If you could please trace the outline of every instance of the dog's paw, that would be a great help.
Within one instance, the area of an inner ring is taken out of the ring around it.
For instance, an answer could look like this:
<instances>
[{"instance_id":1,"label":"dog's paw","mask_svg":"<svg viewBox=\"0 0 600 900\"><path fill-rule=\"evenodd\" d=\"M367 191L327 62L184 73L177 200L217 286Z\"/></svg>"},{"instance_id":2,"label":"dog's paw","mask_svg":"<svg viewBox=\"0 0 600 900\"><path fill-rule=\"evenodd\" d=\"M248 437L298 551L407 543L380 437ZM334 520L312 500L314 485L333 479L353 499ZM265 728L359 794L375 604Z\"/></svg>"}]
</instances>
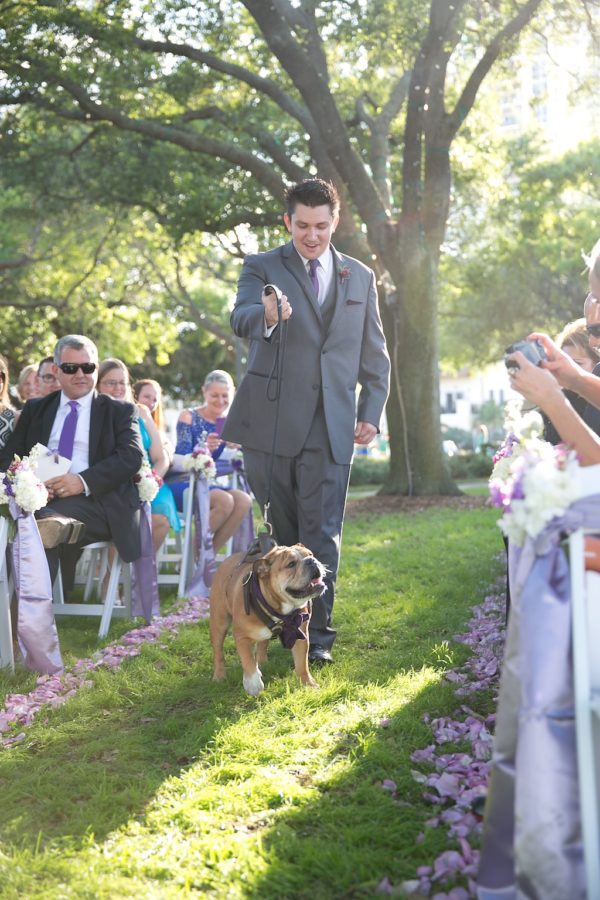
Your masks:
<instances>
[{"instance_id":1,"label":"dog's paw","mask_svg":"<svg viewBox=\"0 0 600 900\"><path fill-rule=\"evenodd\" d=\"M224 670L218 670L220 671L215 670L213 674L212 680L215 682L221 682L225 680L226 676L226 674Z\"/></svg>"},{"instance_id":2,"label":"dog's paw","mask_svg":"<svg viewBox=\"0 0 600 900\"><path fill-rule=\"evenodd\" d=\"M310 675L306 678L301 679L304 687L307 687L317 689L321 686L317 683Z\"/></svg>"},{"instance_id":3,"label":"dog's paw","mask_svg":"<svg viewBox=\"0 0 600 900\"><path fill-rule=\"evenodd\" d=\"M264 683L262 679L260 670L257 669L255 673L249 677L245 676L243 678L243 687L250 696L258 696L264 689Z\"/></svg>"}]
</instances>

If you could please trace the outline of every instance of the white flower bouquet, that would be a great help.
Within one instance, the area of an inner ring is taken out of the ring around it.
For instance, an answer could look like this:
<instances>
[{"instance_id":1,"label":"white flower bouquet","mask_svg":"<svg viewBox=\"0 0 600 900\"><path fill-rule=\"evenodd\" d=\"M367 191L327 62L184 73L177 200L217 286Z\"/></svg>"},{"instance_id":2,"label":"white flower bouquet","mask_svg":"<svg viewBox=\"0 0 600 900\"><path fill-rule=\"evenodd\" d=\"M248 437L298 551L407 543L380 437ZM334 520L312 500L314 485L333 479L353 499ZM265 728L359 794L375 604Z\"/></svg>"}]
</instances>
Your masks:
<instances>
[{"instance_id":1,"label":"white flower bouquet","mask_svg":"<svg viewBox=\"0 0 600 900\"><path fill-rule=\"evenodd\" d=\"M48 492L45 486L38 478L32 467L31 455L22 459L16 456L5 474L0 472L0 505L7 505L12 498L24 513L32 513L45 506L48 500Z\"/></svg>"},{"instance_id":2,"label":"white flower bouquet","mask_svg":"<svg viewBox=\"0 0 600 900\"><path fill-rule=\"evenodd\" d=\"M493 503L504 511L498 525L510 541L519 546L523 545L527 537L536 537L552 519L559 516L580 496L578 473L579 465L576 453L563 444L553 446L539 437L542 430L541 418L535 413L529 413L520 420L509 421L510 432L505 442L494 458L494 466L489 482L490 495Z\"/></svg>"},{"instance_id":3,"label":"white flower bouquet","mask_svg":"<svg viewBox=\"0 0 600 900\"><path fill-rule=\"evenodd\" d=\"M194 471L210 482L214 482L216 475L216 468L215 463L210 452L206 446L198 445L194 449L192 453L183 457L182 465L185 471Z\"/></svg>"},{"instance_id":4,"label":"white flower bouquet","mask_svg":"<svg viewBox=\"0 0 600 900\"><path fill-rule=\"evenodd\" d=\"M152 502L155 498L163 482L163 480L150 465L147 460L144 460L140 469L134 479L137 487L141 502Z\"/></svg>"}]
</instances>

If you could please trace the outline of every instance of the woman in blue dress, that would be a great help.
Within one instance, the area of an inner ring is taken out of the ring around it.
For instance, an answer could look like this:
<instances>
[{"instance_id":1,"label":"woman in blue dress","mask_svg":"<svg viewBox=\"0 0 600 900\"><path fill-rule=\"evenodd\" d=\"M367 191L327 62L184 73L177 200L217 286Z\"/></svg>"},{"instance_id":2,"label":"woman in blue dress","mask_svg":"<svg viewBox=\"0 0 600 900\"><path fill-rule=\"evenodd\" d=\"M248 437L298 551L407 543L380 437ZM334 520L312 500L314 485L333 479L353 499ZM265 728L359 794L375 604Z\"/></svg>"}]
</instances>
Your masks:
<instances>
[{"instance_id":1,"label":"woman in blue dress","mask_svg":"<svg viewBox=\"0 0 600 900\"><path fill-rule=\"evenodd\" d=\"M229 374L222 370L214 370L206 376L202 389L204 401L201 405L182 411L177 422L177 436L176 455L189 455L199 442L206 444L216 462L221 456L227 445L220 438L220 432L234 392L233 380ZM214 548L218 551L238 529L251 507L251 498L246 492L236 489L225 489L212 485L210 493L210 527L213 534ZM183 492L187 486L187 480L170 483L178 508L182 507Z\"/></svg>"},{"instance_id":2,"label":"woman in blue dress","mask_svg":"<svg viewBox=\"0 0 600 900\"><path fill-rule=\"evenodd\" d=\"M151 504L153 544L156 552L160 548L171 528L177 533L182 528L173 496L169 487L164 482ZM160 477L164 477L170 464L170 460L158 430L147 407L141 404L136 404L139 416L138 421L143 445L149 464ZM97 388L100 393L107 394L117 400L133 402L131 392L128 369L119 359L109 358L100 363Z\"/></svg>"}]
</instances>

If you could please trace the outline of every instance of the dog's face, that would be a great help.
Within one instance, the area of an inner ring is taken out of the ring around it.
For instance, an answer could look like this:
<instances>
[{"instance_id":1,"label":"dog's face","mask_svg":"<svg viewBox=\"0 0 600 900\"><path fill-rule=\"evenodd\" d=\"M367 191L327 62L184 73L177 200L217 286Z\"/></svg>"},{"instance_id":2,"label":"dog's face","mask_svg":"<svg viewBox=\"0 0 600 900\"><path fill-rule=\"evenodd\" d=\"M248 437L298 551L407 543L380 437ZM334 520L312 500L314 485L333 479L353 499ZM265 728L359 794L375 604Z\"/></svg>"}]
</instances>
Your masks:
<instances>
[{"instance_id":1,"label":"dog's face","mask_svg":"<svg viewBox=\"0 0 600 900\"><path fill-rule=\"evenodd\" d=\"M318 597L325 589L323 578L326 570L322 564L314 558L309 550L300 543L290 547L276 546L263 557L254 563L254 570L258 578L264 598L275 608L285 614L295 608L302 608L311 599Z\"/></svg>"}]
</instances>

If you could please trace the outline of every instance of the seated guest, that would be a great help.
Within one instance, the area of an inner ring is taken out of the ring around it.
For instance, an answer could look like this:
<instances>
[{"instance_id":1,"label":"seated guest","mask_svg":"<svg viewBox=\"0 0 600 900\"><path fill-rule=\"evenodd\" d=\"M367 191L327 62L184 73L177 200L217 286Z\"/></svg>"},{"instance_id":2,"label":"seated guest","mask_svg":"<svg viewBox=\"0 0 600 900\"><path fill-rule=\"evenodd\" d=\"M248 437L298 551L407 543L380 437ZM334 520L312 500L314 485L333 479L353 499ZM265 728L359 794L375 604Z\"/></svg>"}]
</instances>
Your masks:
<instances>
[{"instance_id":1,"label":"seated guest","mask_svg":"<svg viewBox=\"0 0 600 900\"><path fill-rule=\"evenodd\" d=\"M35 398L40 396L37 378L37 366L33 364L29 364L23 368L19 374L17 384L17 393L22 403L26 403L30 399Z\"/></svg>"},{"instance_id":2,"label":"seated guest","mask_svg":"<svg viewBox=\"0 0 600 900\"><path fill-rule=\"evenodd\" d=\"M181 527L173 496L168 486L164 483L151 503L153 544L156 551L160 548L171 528L178 532ZM138 424L145 453L149 463L156 473L161 477L166 474L170 461L162 442L161 437L147 407L141 404L135 404L139 415ZM98 389L100 393L107 394L117 400L131 400L131 390L128 369L122 361L114 358L109 358L100 363L98 379Z\"/></svg>"},{"instance_id":3,"label":"seated guest","mask_svg":"<svg viewBox=\"0 0 600 900\"><path fill-rule=\"evenodd\" d=\"M5 357L0 354L0 448L4 446L10 435L15 425L15 412L11 406L9 392L9 374L8 363Z\"/></svg>"},{"instance_id":4,"label":"seated guest","mask_svg":"<svg viewBox=\"0 0 600 900\"><path fill-rule=\"evenodd\" d=\"M56 366L53 357L49 356L41 360L38 366L37 375L38 392L39 396L45 396L59 389L60 385L57 376Z\"/></svg>"},{"instance_id":5,"label":"seated guest","mask_svg":"<svg viewBox=\"0 0 600 900\"><path fill-rule=\"evenodd\" d=\"M221 441L217 429L222 426L233 395L234 386L231 376L223 370L214 370L207 375L202 389L205 402L199 406L182 411L177 422L177 438L176 453L180 455L191 454L198 442L205 442L214 459L218 459L226 448L225 442ZM235 489L224 489L211 485L210 500L210 527L212 531L215 550L222 548L239 527L251 507L251 498L246 492ZM183 492L188 483L184 481L178 480L170 484L179 508L182 508Z\"/></svg>"},{"instance_id":6,"label":"seated guest","mask_svg":"<svg viewBox=\"0 0 600 900\"><path fill-rule=\"evenodd\" d=\"M174 448L165 432L165 425L162 401L162 390L160 385L155 379L140 379L133 384L132 388L134 400L138 405L142 405L147 407L158 430L164 446L169 458L170 464L173 458Z\"/></svg>"},{"instance_id":7,"label":"seated guest","mask_svg":"<svg viewBox=\"0 0 600 900\"><path fill-rule=\"evenodd\" d=\"M570 445L577 453L582 465L586 466L600 463L600 437L594 433L572 406L561 388L561 384L581 395L586 391L591 397L595 392L589 389L591 379L600 385L600 380L580 367L545 334L535 333L529 336L543 341L548 359L539 366L534 365L518 350L510 358L514 363L508 370L512 387L542 411L554 426L561 440ZM596 391L595 395L600 403L600 393Z\"/></svg>"},{"instance_id":8,"label":"seated guest","mask_svg":"<svg viewBox=\"0 0 600 900\"><path fill-rule=\"evenodd\" d=\"M162 390L159 383L153 379L145 378L147 379L140 379L133 384L132 389L133 395L136 403L142 404L148 408L157 427L161 432L165 430L162 403Z\"/></svg>"},{"instance_id":9,"label":"seated guest","mask_svg":"<svg viewBox=\"0 0 600 900\"><path fill-rule=\"evenodd\" d=\"M590 346L590 338L587 332L586 319L582 318L568 324L556 338L556 344L580 366L586 372L591 373L600 361L600 355L595 348ZM571 391L564 392L573 407L595 433L600 434L600 410L587 402L584 398ZM552 444L560 443L560 437L545 415L543 415L545 425L544 432L544 438Z\"/></svg>"},{"instance_id":10,"label":"seated guest","mask_svg":"<svg viewBox=\"0 0 600 900\"><path fill-rule=\"evenodd\" d=\"M556 345L562 349L579 365L588 372L592 372L600 361L600 353L597 348L591 346L585 316L567 324L556 338Z\"/></svg>"},{"instance_id":11,"label":"seated guest","mask_svg":"<svg viewBox=\"0 0 600 900\"><path fill-rule=\"evenodd\" d=\"M96 345L84 335L66 335L58 341L54 354L60 390L27 403L12 434L0 454L0 470L5 470L16 453L23 458L38 442L72 460L67 474L51 477L46 483L49 495L47 505L37 513L52 580L56 577L60 557L64 584L67 589L72 585L77 557L84 544L107 540L113 541L125 563L140 557L140 501L133 479L139 470L143 457L135 407L128 403L117 403L109 397L97 394L95 389L98 373L98 355Z\"/></svg>"},{"instance_id":12,"label":"seated guest","mask_svg":"<svg viewBox=\"0 0 600 900\"><path fill-rule=\"evenodd\" d=\"M575 448L583 465L590 465L600 462L600 440L572 407L561 388L580 396L596 409L600 409L600 378L581 367L546 335L534 332L528 338L542 340L548 359L538 367L525 360L519 352L513 355L517 365L509 370L512 386L542 410L553 424L561 439ZM590 346L595 349L600 347L600 239L585 259L588 269L588 280L589 292L583 305Z\"/></svg>"}]
</instances>

